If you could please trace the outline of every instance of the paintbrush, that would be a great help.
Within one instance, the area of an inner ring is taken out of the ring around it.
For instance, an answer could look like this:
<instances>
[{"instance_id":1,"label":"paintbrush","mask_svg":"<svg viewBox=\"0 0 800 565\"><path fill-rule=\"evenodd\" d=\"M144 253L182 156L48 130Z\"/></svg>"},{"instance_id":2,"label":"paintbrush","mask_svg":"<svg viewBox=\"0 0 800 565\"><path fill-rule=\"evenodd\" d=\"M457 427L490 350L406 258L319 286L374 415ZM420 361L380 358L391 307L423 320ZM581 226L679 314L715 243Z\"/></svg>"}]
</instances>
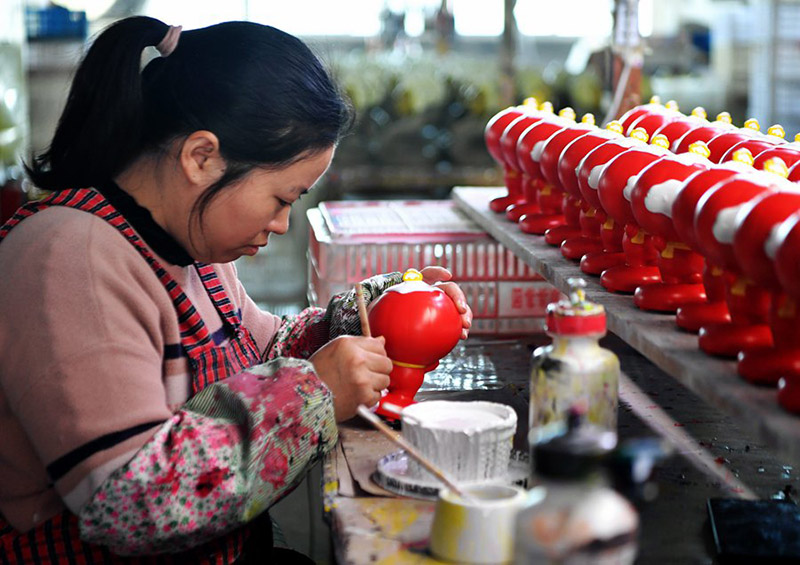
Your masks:
<instances>
[{"instance_id":1,"label":"paintbrush","mask_svg":"<svg viewBox=\"0 0 800 565\"><path fill-rule=\"evenodd\" d=\"M362 335L366 337L371 337L371 332L363 294L363 290L361 284L355 284L355 297L359 316L361 325Z\"/></svg>"},{"instance_id":2,"label":"paintbrush","mask_svg":"<svg viewBox=\"0 0 800 565\"><path fill-rule=\"evenodd\" d=\"M369 422L379 431L395 443L402 447L406 454L413 458L449 488L454 493L469 503L478 503L473 497L467 494L441 469L428 459L411 444L401 436L396 434L372 412L365 405L359 405L357 409L358 414Z\"/></svg>"}]
</instances>

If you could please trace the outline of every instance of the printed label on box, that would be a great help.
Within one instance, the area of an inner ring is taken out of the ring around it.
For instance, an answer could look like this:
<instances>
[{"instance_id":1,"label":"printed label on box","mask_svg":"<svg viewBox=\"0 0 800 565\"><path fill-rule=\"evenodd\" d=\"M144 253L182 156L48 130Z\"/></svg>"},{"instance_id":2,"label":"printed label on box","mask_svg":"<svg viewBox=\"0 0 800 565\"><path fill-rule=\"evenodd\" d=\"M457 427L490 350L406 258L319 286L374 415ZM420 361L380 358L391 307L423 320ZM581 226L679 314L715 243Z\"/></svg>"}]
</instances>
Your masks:
<instances>
[{"instance_id":1,"label":"printed label on box","mask_svg":"<svg viewBox=\"0 0 800 565\"><path fill-rule=\"evenodd\" d=\"M498 281L497 317L509 318L516 317L543 317L546 313L546 308L548 304L559 300L563 295L554 287L545 281L537 282L530 282Z\"/></svg>"}]
</instances>

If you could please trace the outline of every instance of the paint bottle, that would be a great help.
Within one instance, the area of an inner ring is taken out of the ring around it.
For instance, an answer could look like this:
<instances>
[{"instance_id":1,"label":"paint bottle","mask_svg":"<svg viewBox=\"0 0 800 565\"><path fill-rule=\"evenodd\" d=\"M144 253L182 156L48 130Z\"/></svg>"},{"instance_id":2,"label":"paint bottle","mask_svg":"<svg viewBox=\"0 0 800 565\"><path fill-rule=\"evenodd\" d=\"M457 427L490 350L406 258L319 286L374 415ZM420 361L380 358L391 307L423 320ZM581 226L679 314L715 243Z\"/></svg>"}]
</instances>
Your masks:
<instances>
[{"instance_id":1,"label":"paint bottle","mask_svg":"<svg viewBox=\"0 0 800 565\"><path fill-rule=\"evenodd\" d=\"M518 513L515 523L514 564L545 563L557 563L561 565L574 565L590 563L611 563L622 565L633 563L637 554L638 514L632 504L608 485L604 466L616 445L616 434L599 426L588 423L578 407L568 412L566 433L537 444L534 448L535 461L534 486L529 492L528 505Z\"/></svg>"},{"instance_id":2,"label":"paint bottle","mask_svg":"<svg viewBox=\"0 0 800 565\"><path fill-rule=\"evenodd\" d=\"M530 393L528 440L532 463L535 457L533 451L537 444L565 433L567 426L567 416L573 409L583 413L588 423L610 433L616 439L617 429L618 387L620 370L619 361L615 354L599 345L599 339L606 334L606 316L603 306L587 301L584 293L585 281L580 278L569 278L569 297L548 305L545 330L552 338L552 344L537 349L533 352Z\"/></svg>"}]
</instances>

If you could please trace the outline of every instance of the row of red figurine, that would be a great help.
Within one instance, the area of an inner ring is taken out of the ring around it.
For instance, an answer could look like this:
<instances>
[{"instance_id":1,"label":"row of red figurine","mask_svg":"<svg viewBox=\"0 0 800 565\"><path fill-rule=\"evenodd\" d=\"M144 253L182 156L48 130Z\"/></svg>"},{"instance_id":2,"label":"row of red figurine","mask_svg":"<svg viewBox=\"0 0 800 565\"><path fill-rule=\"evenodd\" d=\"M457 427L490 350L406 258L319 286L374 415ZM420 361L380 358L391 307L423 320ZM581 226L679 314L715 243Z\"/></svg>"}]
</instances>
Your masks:
<instances>
[{"instance_id":1,"label":"row of red figurine","mask_svg":"<svg viewBox=\"0 0 800 565\"><path fill-rule=\"evenodd\" d=\"M528 103L501 111L486 126L486 144L492 156L504 167L508 195L491 201L492 211L504 214L525 233L542 234L547 243L560 246L563 256L579 261L583 272L600 276L602 285L612 292L634 293L634 302L641 309L676 313L676 322L682 329L699 333L699 346L706 354L738 358L738 373L750 382L778 386L778 400L785 409L800 413L800 325L796 305L800 298L800 190L800 179L800 143L785 143L781 126L770 127L770 135L761 134L753 120L738 129L724 115L709 123L698 109L690 116L654 102L634 108L605 129L596 128L590 118L576 124L570 108L555 115L550 107Z\"/></svg>"}]
</instances>

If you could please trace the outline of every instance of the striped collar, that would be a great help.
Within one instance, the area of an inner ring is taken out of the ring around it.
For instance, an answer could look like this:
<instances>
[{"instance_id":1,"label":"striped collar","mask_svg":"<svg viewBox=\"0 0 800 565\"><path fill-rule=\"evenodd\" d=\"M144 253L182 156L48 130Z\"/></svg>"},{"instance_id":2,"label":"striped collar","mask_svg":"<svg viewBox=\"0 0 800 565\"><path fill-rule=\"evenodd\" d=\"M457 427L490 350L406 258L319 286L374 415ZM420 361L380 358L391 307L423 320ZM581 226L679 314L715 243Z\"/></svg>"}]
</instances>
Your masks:
<instances>
[{"instance_id":1,"label":"striped collar","mask_svg":"<svg viewBox=\"0 0 800 565\"><path fill-rule=\"evenodd\" d=\"M185 267L194 263L193 259L186 251L174 238L155 222L149 210L141 206L127 193L111 180L100 185L96 188L108 201L128 222L152 250L165 261L172 264Z\"/></svg>"}]
</instances>

